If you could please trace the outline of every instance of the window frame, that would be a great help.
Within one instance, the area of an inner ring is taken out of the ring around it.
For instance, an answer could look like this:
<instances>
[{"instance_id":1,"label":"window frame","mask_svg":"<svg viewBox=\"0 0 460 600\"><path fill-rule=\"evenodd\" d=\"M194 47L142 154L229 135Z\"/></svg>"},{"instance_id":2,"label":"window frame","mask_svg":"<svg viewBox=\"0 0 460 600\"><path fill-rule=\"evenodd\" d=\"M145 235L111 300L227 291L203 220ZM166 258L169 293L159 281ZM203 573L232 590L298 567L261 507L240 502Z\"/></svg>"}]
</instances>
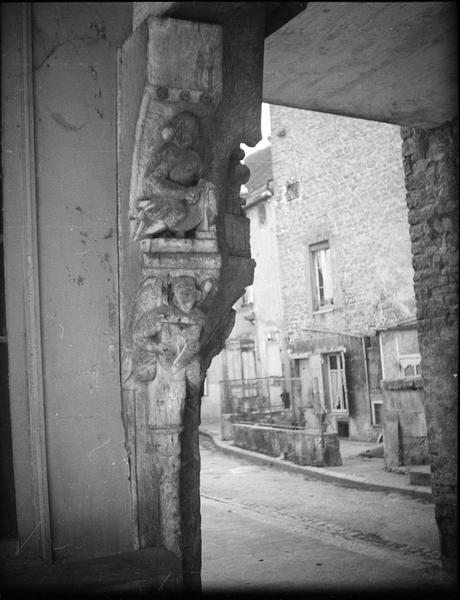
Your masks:
<instances>
[{"instance_id":1,"label":"window frame","mask_svg":"<svg viewBox=\"0 0 460 600\"><path fill-rule=\"evenodd\" d=\"M330 413L338 415L349 415L349 406L348 391L346 373L345 353L341 351L339 352L329 352L324 355L326 362L328 385ZM344 407L339 409L334 408L334 402L332 396L332 382L331 371L336 371L338 374L338 379L340 380L342 389L342 400ZM331 369L330 359L334 355L337 359L337 369Z\"/></svg>"},{"instance_id":2,"label":"window frame","mask_svg":"<svg viewBox=\"0 0 460 600\"><path fill-rule=\"evenodd\" d=\"M312 305L313 313L322 313L332 311L335 309L334 281L331 254L331 249L329 240L324 240L324 241L308 245L310 271L310 275L312 298ZM317 266L317 253L324 250L328 251L326 262L327 266L327 270L328 284L332 293L332 296L328 302L322 305L320 295L320 289L319 274Z\"/></svg>"},{"instance_id":3,"label":"window frame","mask_svg":"<svg viewBox=\"0 0 460 600\"><path fill-rule=\"evenodd\" d=\"M372 426L382 428L383 426L383 417L382 412L380 416L381 422L377 423L376 415L375 406L378 405L381 407L381 412L383 409L383 400L372 400L371 404L372 408L372 412L371 416L372 420Z\"/></svg>"},{"instance_id":4,"label":"window frame","mask_svg":"<svg viewBox=\"0 0 460 600\"><path fill-rule=\"evenodd\" d=\"M245 381L257 378L257 372L256 347L254 339L241 338L239 339L227 340L225 345L226 359L227 364L226 368L227 374L228 381ZM238 371L239 377L231 377L230 375L236 374L234 370ZM248 373L249 369L253 373Z\"/></svg>"},{"instance_id":5,"label":"window frame","mask_svg":"<svg viewBox=\"0 0 460 600\"><path fill-rule=\"evenodd\" d=\"M418 353L411 354L402 354L398 356L398 361L400 373L400 378L405 379L421 376L420 368L421 360L421 355ZM405 371L409 366L413 366L414 370L414 375L406 375ZM417 373L417 366L419 371Z\"/></svg>"},{"instance_id":6,"label":"window frame","mask_svg":"<svg viewBox=\"0 0 460 600\"><path fill-rule=\"evenodd\" d=\"M397 360L399 372L400 379L408 379L421 376L421 366L420 368L421 360L421 355L419 352L405 353L400 353L400 340L397 332L395 338L395 343L397 356ZM413 366L414 370L414 375L405 375L405 369L410 366ZM417 374L417 366L419 371Z\"/></svg>"}]
</instances>

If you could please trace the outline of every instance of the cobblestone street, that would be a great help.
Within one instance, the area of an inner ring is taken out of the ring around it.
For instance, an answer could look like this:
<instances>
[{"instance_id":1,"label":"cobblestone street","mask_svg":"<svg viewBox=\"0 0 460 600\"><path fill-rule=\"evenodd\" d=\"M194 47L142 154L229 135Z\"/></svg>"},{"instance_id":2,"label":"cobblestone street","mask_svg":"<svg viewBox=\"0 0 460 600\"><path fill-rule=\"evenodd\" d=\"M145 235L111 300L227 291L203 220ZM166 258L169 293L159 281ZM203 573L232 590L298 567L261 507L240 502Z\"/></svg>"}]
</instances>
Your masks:
<instances>
[{"instance_id":1,"label":"cobblestone street","mask_svg":"<svg viewBox=\"0 0 460 600\"><path fill-rule=\"evenodd\" d=\"M209 441L201 440L202 460L203 591L214 589L270 590L283 589L329 590L402 588L408 591L448 585L449 581L440 571L438 535L434 520L434 507L430 502L393 493L359 490L247 463L240 459L222 455Z\"/></svg>"}]
</instances>

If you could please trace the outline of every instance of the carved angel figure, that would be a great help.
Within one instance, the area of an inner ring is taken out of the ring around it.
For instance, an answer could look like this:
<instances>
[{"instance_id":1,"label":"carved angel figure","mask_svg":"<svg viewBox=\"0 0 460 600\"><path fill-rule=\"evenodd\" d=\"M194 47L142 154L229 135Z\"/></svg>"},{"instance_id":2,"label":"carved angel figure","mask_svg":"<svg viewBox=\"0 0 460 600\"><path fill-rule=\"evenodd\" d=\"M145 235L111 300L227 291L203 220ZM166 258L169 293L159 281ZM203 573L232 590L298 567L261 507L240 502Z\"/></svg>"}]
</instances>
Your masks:
<instances>
[{"instance_id":1,"label":"carved angel figure","mask_svg":"<svg viewBox=\"0 0 460 600\"><path fill-rule=\"evenodd\" d=\"M156 236L165 231L176 232L183 232L193 229L203 220L206 191L210 184L202 179L203 167L202 159L196 150L199 133L199 119L192 113L185 111L174 116L161 132L164 143L153 160L146 174L145 188L147 195L137 201L138 217L138 226L135 233L135 240Z\"/></svg>"},{"instance_id":2,"label":"carved angel figure","mask_svg":"<svg viewBox=\"0 0 460 600\"><path fill-rule=\"evenodd\" d=\"M157 279L153 283L150 292L154 302L150 309L145 310L145 302L141 299L140 305L144 304L144 309L134 323L133 332L134 349L133 358L133 374L140 381L152 381L156 375L158 362L168 371L175 373L185 368L197 357L200 347L199 342L205 319L204 314L196 305L201 299L201 292L197 289L194 277L182 276L173 279L171 283L171 297L168 304L161 304L161 281Z\"/></svg>"}]
</instances>

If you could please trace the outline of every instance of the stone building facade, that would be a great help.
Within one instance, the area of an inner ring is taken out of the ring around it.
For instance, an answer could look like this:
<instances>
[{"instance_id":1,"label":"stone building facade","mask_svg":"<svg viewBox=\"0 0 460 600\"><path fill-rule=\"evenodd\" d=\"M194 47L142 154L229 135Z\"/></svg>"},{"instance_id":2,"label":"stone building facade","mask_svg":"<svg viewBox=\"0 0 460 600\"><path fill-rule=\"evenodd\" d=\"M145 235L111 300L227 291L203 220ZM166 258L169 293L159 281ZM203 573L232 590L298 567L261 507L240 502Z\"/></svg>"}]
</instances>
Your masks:
<instances>
[{"instance_id":1,"label":"stone building facade","mask_svg":"<svg viewBox=\"0 0 460 600\"><path fill-rule=\"evenodd\" d=\"M237 319L219 368L223 379L231 378L226 365L232 361L229 346L239 339L253 340L256 367L252 377L270 377L279 375L300 380L302 388L301 408L307 421L314 425L319 412L326 410L329 429L345 437L375 441L381 432L383 399L381 388L382 370L377 330L414 316L415 306L409 232L399 127L271 105L271 146L249 156L245 161L253 173L248 183L246 214L251 222L251 249L257 264L253 288L236 305ZM281 358L281 374L277 371L267 353L270 346Z\"/></svg>"},{"instance_id":2,"label":"stone building facade","mask_svg":"<svg viewBox=\"0 0 460 600\"><path fill-rule=\"evenodd\" d=\"M331 428L351 437L372 440L377 438L380 423L375 410L382 401L379 382L382 377L375 333L377 328L388 326L415 314L415 304L403 170L401 164L401 143L398 127L355 119L273 106L271 111L274 190L277 207L278 242L281 270L280 286L282 290L289 359L285 370L304 378L310 394L319 396L320 403L329 412Z\"/></svg>"},{"instance_id":3,"label":"stone building facade","mask_svg":"<svg viewBox=\"0 0 460 600\"><path fill-rule=\"evenodd\" d=\"M362 334L372 333L376 327L404 317L414 313L413 271L410 259L410 244L404 186L404 175L401 164L401 145L398 127L355 119L273 106L271 110L273 167L276 197L279 201L277 215L283 296L289 318L287 328L295 332L311 326ZM335 299L332 311L314 311L311 289L308 279L307 246L330 240ZM297 191L296 198L289 194L289 187Z\"/></svg>"},{"instance_id":4,"label":"stone building facade","mask_svg":"<svg viewBox=\"0 0 460 600\"><path fill-rule=\"evenodd\" d=\"M245 214L250 221L251 233L251 254L256 262L253 285L247 288L245 293L234 306L236 313L235 324L226 342L224 351L214 358L207 374L207 381L202 402L201 415L203 423L216 423L220 421L221 413L221 402L225 392L226 381L266 378L262 384L264 395L271 395L273 400L278 401L280 393L279 384L271 385L268 377L280 378L284 373L282 357L285 336L284 319L280 282L280 269L277 236L276 213L277 209L273 194L273 179L271 153L271 147L268 146L250 155L246 161L251 171L251 177L245 193Z\"/></svg>"}]
</instances>

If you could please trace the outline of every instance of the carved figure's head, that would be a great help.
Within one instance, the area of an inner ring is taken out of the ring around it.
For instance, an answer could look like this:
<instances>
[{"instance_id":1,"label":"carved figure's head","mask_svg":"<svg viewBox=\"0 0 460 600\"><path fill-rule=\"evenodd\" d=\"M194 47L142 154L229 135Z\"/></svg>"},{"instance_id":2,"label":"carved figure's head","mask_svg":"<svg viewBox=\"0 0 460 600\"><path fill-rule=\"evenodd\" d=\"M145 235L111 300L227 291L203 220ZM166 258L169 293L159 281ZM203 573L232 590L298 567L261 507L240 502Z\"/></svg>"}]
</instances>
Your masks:
<instances>
[{"instance_id":1,"label":"carved figure's head","mask_svg":"<svg viewBox=\"0 0 460 600\"><path fill-rule=\"evenodd\" d=\"M178 277L172 280L171 287L174 305L185 313L189 313L199 299L200 293L196 286L194 278L186 276Z\"/></svg>"},{"instance_id":2,"label":"carved figure's head","mask_svg":"<svg viewBox=\"0 0 460 600\"><path fill-rule=\"evenodd\" d=\"M184 111L174 116L161 132L162 137L165 142L173 142L178 146L184 148L194 147L197 142L199 125L198 122L198 118L191 112Z\"/></svg>"}]
</instances>

